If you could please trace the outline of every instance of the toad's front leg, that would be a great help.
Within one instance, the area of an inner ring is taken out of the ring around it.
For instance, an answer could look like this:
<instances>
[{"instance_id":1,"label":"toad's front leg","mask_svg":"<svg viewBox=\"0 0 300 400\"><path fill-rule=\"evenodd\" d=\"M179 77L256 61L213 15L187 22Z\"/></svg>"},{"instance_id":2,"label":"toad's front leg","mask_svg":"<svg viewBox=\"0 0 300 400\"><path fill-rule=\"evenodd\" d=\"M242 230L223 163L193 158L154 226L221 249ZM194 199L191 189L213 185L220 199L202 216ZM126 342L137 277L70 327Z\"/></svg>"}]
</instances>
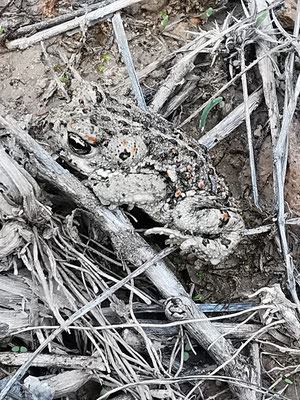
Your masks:
<instances>
[{"instance_id":1,"label":"toad's front leg","mask_svg":"<svg viewBox=\"0 0 300 400\"><path fill-rule=\"evenodd\" d=\"M92 189L103 205L109 205L113 207L123 205L136 206L142 209L155 219L160 220L159 216L162 205L166 196L166 184L158 175L142 173L131 173L120 170L119 171L109 172L99 169L94 174L85 184Z\"/></svg>"},{"instance_id":2,"label":"toad's front leg","mask_svg":"<svg viewBox=\"0 0 300 400\"><path fill-rule=\"evenodd\" d=\"M180 245L181 250L185 253L194 253L201 259L209 262L216 265L229 255L240 241L244 230L244 223L242 218L235 209L223 207L220 207L217 200L210 197L204 199L195 195L194 197L186 198L177 204L173 212L173 227L188 235Z\"/></svg>"}]
</instances>

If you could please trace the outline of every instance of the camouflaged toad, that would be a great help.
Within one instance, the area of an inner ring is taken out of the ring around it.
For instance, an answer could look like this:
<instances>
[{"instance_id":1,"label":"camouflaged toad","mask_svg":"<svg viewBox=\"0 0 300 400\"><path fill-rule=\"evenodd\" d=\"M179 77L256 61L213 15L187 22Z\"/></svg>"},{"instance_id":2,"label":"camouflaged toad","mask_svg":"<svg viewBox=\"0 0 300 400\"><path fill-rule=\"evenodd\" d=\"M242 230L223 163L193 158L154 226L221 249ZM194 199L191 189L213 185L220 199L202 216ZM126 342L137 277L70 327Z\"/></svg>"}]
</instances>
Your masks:
<instances>
[{"instance_id":1,"label":"camouflaged toad","mask_svg":"<svg viewBox=\"0 0 300 400\"><path fill-rule=\"evenodd\" d=\"M32 129L58 153L61 158L84 176L86 185L90 187L103 204L112 207L126 205L138 207L148 214L151 218L162 226L148 232L167 234L171 242L179 244L184 253L191 252L204 261L216 264L225 258L236 246L240 240L244 229L243 221L236 208L235 200L230 197L226 185L216 174L205 151L199 144L159 116L145 113L128 100L113 98L87 83L82 83L81 88L74 91L71 103L50 111L47 116L33 122Z\"/></svg>"}]
</instances>

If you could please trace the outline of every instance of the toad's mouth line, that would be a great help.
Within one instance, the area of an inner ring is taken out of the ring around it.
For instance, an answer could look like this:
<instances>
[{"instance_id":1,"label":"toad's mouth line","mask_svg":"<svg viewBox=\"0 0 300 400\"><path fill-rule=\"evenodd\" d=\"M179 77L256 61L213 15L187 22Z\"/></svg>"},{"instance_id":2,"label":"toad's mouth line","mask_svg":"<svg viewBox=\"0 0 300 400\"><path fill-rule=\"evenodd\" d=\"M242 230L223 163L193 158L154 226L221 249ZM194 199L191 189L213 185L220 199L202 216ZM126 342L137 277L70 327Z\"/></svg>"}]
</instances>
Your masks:
<instances>
[{"instance_id":1,"label":"toad's mouth line","mask_svg":"<svg viewBox=\"0 0 300 400\"><path fill-rule=\"evenodd\" d=\"M57 163L61 165L64 169L68 170L71 174L75 175L80 181L85 180L86 180L90 177L87 175L86 175L80 170L75 166L67 161L67 160L60 156L56 160Z\"/></svg>"}]
</instances>

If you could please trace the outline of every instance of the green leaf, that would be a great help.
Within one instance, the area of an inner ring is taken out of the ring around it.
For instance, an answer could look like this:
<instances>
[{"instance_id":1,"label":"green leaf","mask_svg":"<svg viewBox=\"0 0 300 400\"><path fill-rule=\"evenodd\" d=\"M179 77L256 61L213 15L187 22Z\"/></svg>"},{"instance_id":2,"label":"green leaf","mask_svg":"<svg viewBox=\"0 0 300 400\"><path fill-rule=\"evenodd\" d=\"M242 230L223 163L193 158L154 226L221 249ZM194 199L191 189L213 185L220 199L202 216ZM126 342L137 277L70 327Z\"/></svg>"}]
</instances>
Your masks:
<instances>
[{"instance_id":1,"label":"green leaf","mask_svg":"<svg viewBox=\"0 0 300 400\"><path fill-rule=\"evenodd\" d=\"M191 349L190 343L189 345L188 342L185 346L185 351L190 351Z\"/></svg>"},{"instance_id":2,"label":"green leaf","mask_svg":"<svg viewBox=\"0 0 300 400\"><path fill-rule=\"evenodd\" d=\"M184 361L187 361L189 358L189 353L185 351L184 354L183 359L184 357Z\"/></svg>"},{"instance_id":3,"label":"green leaf","mask_svg":"<svg viewBox=\"0 0 300 400\"><path fill-rule=\"evenodd\" d=\"M19 346L15 346L14 347L13 346L11 350L13 351L11 352L19 352L20 348Z\"/></svg>"},{"instance_id":4,"label":"green leaf","mask_svg":"<svg viewBox=\"0 0 300 400\"><path fill-rule=\"evenodd\" d=\"M67 78L65 77L61 77L60 79L62 83L66 83L67 82Z\"/></svg>"},{"instance_id":5,"label":"green leaf","mask_svg":"<svg viewBox=\"0 0 300 400\"><path fill-rule=\"evenodd\" d=\"M168 16L165 16L162 22L162 29L165 29L166 25L167 27L168 21Z\"/></svg>"},{"instance_id":6,"label":"green leaf","mask_svg":"<svg viewBox=\"0 0 300 400\"><path fill-rule=\"evenodd\" d=\"M111 56L109 55L103 55L102 60L105 61L109 61L111 58Z\"/></svg>"},{"instance_id":7,"label":"green leaf","mask_svg":"<svg viewBox=\"0 0 300 400\"><path fill-rule=\"evenodd\" d=\"M22 353L26 353L28 351L26 347L22 346L20 348L20 352Z\"/></svg>"},{"instance_id":8,"label":"green leaf","mask_svg":"<svg viewBox=\"0 0 300 400\"><path fill-rule=\"evenodd\" d=\"M256 21L256 28L258 28L266 17L267 17L267 11L264 12L260 15Z\"/></svg>"},{"instance_id":9,"label":"green leaf","mask_svg":"<svg viewBox=\"0 0 300 400\"><path fill-rule=\"evenodd\" d=\"M293 383L290 379L286 378L284 380L285 383L292 385Z\"/></svg>"},{"instance_id":10,"label":"green leaf","mask_svg":"<svg viewBox=\"0 0 300 400\"><path fill-rule=\"evenodd\" d=\"M0 27L0 34L1 36L4 32L4 29Z\"/></svg>"},{"instance_id":11,"label":"green leaf","mask_svg":"<svg viewBox=\"0 0 300 400\"><path fill-rule=\"evenodd\" d=\"M104 66L102 65L98 65L98 70L99 72L103 72L104 68Z\"/></svg>"},{"instance_id":12,"label":"green leaf","mask_svg":"<svg viewBox=\"0 0 300 400\"><path fill-rule=\"evenodd\" d=\"M199 301L201 297L200 294L198 294L193 297L193 301Z\"/></svg>"},{"instance_id":13,"label":"green leaf","mask_svg":"<svg viewBox=\"0 0 300 400\"><path fill-rule=\"evenodd\" d=\"M200 122L201 131L203 131L206 123L207 116L211 109L217 104L223 100L223 97L218 97L210 102L205 108L202 114Z\"/></svg>"},{"instance_id":14,"label":"green leaf","mask_svg":"<svg viewBox=\"0 0 300 400\"><path fill-rule=\"evenodd\" d=\"M211 7L207 9L206 12L207 17L210 17L211 16L213 12L213 7L212 9Z\"/></svg>"},{"instance_id":15,"label":"green leaf","mask_svg":"<svg viewBox=\"0 0 300 400\"><path fill-rule=\"evenodd\" d=\"M162 12L159 13L159 14L162 19L161 26L161 31L163 31L168 23L168 16L166 12L164 11Z\"/></svg>"}]
</instances>

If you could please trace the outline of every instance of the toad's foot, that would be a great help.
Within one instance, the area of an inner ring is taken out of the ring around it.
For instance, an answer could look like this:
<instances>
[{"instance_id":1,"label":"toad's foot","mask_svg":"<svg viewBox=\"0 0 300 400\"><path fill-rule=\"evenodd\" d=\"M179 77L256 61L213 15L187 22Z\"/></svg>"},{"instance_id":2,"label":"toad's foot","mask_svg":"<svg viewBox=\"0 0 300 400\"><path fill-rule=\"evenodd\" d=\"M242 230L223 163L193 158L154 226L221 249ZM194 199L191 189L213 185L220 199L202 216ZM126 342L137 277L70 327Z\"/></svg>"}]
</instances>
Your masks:
<instances>
[{"instance_id":1,"label":"toad's foot","mask_svg":"<svg viewBox=\"0 0 300 400\"><path fill-rule=\"evenodd\" d=\"M159 228L155 228L147 231L147 234L155 233L158 234L165 234L169 236L169 243L179 244L183 253L194 253L198 258L215 265L219 263L229 255L234 249L241 239L245 228L242 218L236 211L230 208L224 209L215 208L216 204L213 199L204 199L194 197L185 199L177 205L173 212L173 226L177 229Z\"/></svg>"}]
</instances>

